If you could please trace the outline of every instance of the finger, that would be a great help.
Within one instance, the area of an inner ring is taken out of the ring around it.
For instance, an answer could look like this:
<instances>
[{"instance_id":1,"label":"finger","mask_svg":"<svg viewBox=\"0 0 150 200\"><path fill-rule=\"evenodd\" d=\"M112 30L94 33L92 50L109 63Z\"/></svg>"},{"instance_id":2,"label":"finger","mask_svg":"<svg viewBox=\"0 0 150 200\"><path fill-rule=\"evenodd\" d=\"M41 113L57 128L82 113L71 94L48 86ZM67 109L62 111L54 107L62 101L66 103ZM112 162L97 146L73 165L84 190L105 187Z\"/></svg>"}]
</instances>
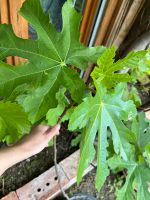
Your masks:
<instances>
[{"instance_id":1,"label":"finger","mask_svg":"<svg viewBox=\"0 0 150 200\"><path fill-rule=\"evenodd\" d=\"M44 133L49 129L50 129L50 126L46 125L43 125L41 124L37 126L39 132Z\"/></svg>"},{"instance_id":2,"label":"finger","mask_svg":"<svg viewBox=\"0 0 150 200\"><path fill-rule=\"evenodd\" d=\"M61 124L58 124L53 127L48 129L45 133L49 138L51 138L55 136L55 135L59 135L60 125Z\"/></svg>"}]
</instances>

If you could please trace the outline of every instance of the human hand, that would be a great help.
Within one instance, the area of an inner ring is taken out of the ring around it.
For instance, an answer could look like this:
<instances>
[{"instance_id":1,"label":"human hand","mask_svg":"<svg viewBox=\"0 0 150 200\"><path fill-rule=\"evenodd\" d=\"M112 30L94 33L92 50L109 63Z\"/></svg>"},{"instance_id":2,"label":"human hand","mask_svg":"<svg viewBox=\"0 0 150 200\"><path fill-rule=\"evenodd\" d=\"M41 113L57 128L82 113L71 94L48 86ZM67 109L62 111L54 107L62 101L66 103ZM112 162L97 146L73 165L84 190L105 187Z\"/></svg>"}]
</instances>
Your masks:
<instances>
[{"instance_id":1,"label":"human hand","mask_svg":"<svg viewBox=\"0 0 150 200\"><path fill-rule=\"evenodd\" d=\"M48 147L48 143L54 136L59 135L60 125L60 124L55 125L57 126L51 127L50 127L46 125L39 125L32 128L30 134L27 135L20 140L17 144L17 145L21 151L28 153L28 156L31 156L36 154L43 150L46 147Z\"/></svg>"}]
</instances>

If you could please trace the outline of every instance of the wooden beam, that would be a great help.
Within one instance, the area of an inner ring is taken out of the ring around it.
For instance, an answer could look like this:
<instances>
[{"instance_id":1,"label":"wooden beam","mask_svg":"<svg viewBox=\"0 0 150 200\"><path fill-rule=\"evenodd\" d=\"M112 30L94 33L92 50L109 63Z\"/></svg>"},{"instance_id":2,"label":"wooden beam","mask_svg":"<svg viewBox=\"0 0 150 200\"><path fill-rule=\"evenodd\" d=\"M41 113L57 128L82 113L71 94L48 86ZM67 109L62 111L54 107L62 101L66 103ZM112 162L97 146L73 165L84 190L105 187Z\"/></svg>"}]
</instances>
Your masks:
<instances>
[{"instance_id":1,"label":"wooden beam","mask_svg":"<svg viewBox=\"0 0 150 200\"><path fill-rule=\"evenodd\" d=\"M8 0L0 0L0 23L2 24L6 23L4 24L9 24L10 22L9 11L8 4ZM7 63L12 65L14 62L13 63L13 58L14 57L10 56L6 58L6 61Z\"/></svg>"},{"instance_id":2,"label":"wooden beam","mask_svg":"<svg viewBox=\"0 0 150 200\"><path fill-rule=\"evenodd\" d=\"M116 8L119 1L120 0L109 0L106 10L102 23L101 23L98 31L97 36L95 43L95 47L96 45L100 45L102 44L108 29L109 25L110 24L114 13Z\"/></svg>"},{"instance_id":3,"label":"wooden beam","mask_svg":"<svg viewBox=\"0 0 150 200\"><path fill-rule=\"evenodd\" d=\"M87 44L89 39L90 33L91 35L92 26L94 22L97 11L98 10L99 0L87 0L84 11L83 18L81 25L80 34L80 41L84 43L85 44Z\"/></svg>"},{"instance_id":4,"label":"wooden beam","mask_svg":"<svg viewBox=\"0 0 150 200\"><path fill-rule=\"evenodd\" d=\"M118 47L119 47L124 40L132 26L139 12L144 4L145 0L134 0L130 8L129 12L128 12L126 17L118 34L114 42L114 45Z\"/></svg>"},{"instance_id":5,"label":"wooden beam","mask_svg":"<svg viewBox=\"0 0 150 200\"><path fill-rule=\"evenodd\" d=\"M17 36L22 38L27 39L28 37L28 23L22 16L18 14L18 12L20 9L22 5L25 0L8 0L9 2L10 19L10 21L13 26L14 31ZM26 61L27 60L16 56L14 57L15 65L17 65L21 63Z\"/></svg>"},{"instance_id":6,"label":"wooden beam","mask_svg":"<svg viewBox=\"0 0 150 200\"><path fill-rule=\"evenodd\" d=\"M107 5L105 13L101 24L100 25L97 35L97 38L96 38L94 46L100 45L102 44L105 37L110 23L112 19L114 13L117 6L117 2L118 4L119 0L113 0L115 1L109 0L109 1ZM93 65L90 65L85 72L83 78L86 83L88 79L93 68Z\"/></svg>"},{"instance_id":7,"label":"wooden beam","mask_svg":"<svg viewBox=\"0 0 150 200\"><path fill-rule=\"evenodd\" d=\"M48 170L22 187L20 188L16 191L17 195L20 200L36 199L39 200L49 200L53 199L58 196L61 192L57 179L54 165L53 167L52 167ZM72 186L76 181L77 171L80 154L79 150L78 150L62 161L58 164L58 166L60 178L62 188L65 190ZM90 164L88 168L84 171L84 175L94 169L94 167ZM96 163L91 163L94 164Z\"/></svg>"}]
</instances>

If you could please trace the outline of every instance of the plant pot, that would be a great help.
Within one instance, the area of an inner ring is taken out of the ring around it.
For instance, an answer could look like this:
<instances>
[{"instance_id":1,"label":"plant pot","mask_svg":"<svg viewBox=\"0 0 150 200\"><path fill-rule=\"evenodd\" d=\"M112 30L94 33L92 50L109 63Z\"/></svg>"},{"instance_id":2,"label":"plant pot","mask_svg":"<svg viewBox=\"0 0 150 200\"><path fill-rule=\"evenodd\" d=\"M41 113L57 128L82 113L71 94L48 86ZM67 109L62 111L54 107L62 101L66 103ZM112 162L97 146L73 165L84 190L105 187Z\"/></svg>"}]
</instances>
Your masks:
<instances>
[{"instance_id":1,"label":"plant pot","mask_svg":"<svg viewBox=\"0 0 150 200\"><path fill-rule=\"evenodd\" d=\"M96 198L86 194L85 194L80 193L76 194L70 198L68 199L71 200L96 200Z\"/></svg>"}]
</instances>

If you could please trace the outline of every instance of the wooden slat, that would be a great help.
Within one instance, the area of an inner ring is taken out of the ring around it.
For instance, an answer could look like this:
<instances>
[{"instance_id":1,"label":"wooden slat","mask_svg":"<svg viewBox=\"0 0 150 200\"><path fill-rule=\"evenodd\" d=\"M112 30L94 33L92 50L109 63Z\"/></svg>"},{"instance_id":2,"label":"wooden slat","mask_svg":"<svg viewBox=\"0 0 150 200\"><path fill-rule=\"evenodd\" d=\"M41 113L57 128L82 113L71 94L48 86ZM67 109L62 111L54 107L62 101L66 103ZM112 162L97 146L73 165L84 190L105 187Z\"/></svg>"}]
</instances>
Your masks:
<instances>
[{"instance_id":1,"label":"wooden slat","mask_svg":"<svg viewBox=\"0 0 150 200\"><path fill-rule=\"evenodd\" d=\"M18 12L20 9L22 5L25 0L9 0L10 19L10 21L13 26L14 31L17 36L22 38L27 39L28 37L28 24L26 20L21 16L18 13ZM22 62L25 62L26 60L22 58L20 58L16 56L15 57L15 65L17 65Z\"/></svg>"},{"instance_id":2,"label":"wooden slat","mask_svg":"<svg viewBox=\"0 0 150 200\"><path fill-rule=\"evenodd\" d=\"M118 2L116 6L115 11L113 14L112 18L110 22L106 33L103 41L103 45L105 45L105 47L107 42L111 37L110 33L114 28L114 24L116 21L116 19L120 11L121 6L123 2L123 0L122 0L118 1Z\"/></svg>"},{"instance_id":3,"label":"wooden slat","mask_svg":"<svg viewBox=\"0 0 150 200\"><path fill-rule=\"evenodd\" d=\"M5 22L6 24L10 23L9 12L8 5L8 1L6 0L0 0L0 23L4 24ZM13 58L14 57L10 56L6 58L6 62L9 64L13 64Z\"/></svg>"},{"instance_id":4,"label":"wooden slat","mask_svg":"<svg viewBox=\"0 0 150 200\"><path fill-rule=\"evenodd\" d=\"M88 23L88 19L90 14L90 10L92 6L92 1L91 0L87 0L85 6L84 10L83 17L81 24L80 31L80 41L84 43L85 39L85 31Z\"/></svg>"},{"instance_id":5,"label":"wooden slat","mask_svg":"<svg viewBox=\"0 0 150 200\"><path fill-rule=\"evenodd\" d=\"M101 45L107 32L109 25L111 21L116 8L119 1L120 0L110 0L108 3L105 14L103 19L102 24L101 24L97 34L97 39L96 37L95 45Z\"/></svg>"},{"instance_id":6,"label":"wooden slat","mask_svg":"<svg viewBox=\"0 0 150 200\"><path fill-rule=\"evenodd\" d=\"M87 0L84 11L83 20L82 20L80 32L81 36L80 37L80 41L84 43L84 44L88 44L87 43L89 39L89 37L91 33L92 25L94 22L95 17L97 12L99 1L100 0Z\"/></svg>"},{"instance_id":7,"label":"wooden slat","mask_svg":"<svg viewBox=\"0 0 150 200\"><path fill-rule=\"evenodd\" d=\"M130 5L132 0L123 0L123 1L120 8L118 12L112 28L111 29L109 34L108 37L107 41L105 41L105 45L107 46L111 46L113 43L113 42L117 36L117 34L118 34L124 20L126 16Z\"/></svg>"},{"instance_id":8,"label":"wooden slat","mask_svg":"<svg viewBox=\"0 0 150 200\"><path fill-rule=\"evenodd\" d=\"M119 0L113 0L115 1L109 0L108 4L107 5L106 11L104 15L102 23L101 23L97 34L97 38L96 38L94 46L100 45L102 44L108 29L110 23L112 19L113 15L115 11L116 6L117 8L117 2L118 4ZM85 82L87 81L93 68L93 65L90 65L85 72L83 78Z\"/></svg>"},{"instance_id":9,"label":"wooden slat","mask_svg":"<svg viewBox=\"0 0 150 200\"><path fill-rule=\"evenodd\" d=\"M54 166L48 170L22 187L17 190L16 192L18 196L19 200L49 200L53 199L58 196L61 192L56 176L55 168ZM79 150L78 150L62 161L58 164L58 169L62 188L65 190L72 186L76 181L77 171L80 154ZM88 168L84 171L84 175L88 173L94 169L93 165L90 164Z\"/></svg>"},{"instance_id":10,"label":"wooden slat","mask_svg":"<svg viewBox=\"0 0 150 200\"><path fill-rule=\"evenodd\" d=\"M118 47L119 47L124 40L132 26L139 12L144 4L145 0L134 0L127 15L119 32L117 37L114 42L114 45Z\"/></svg>"},{"instance_id":11,"label":"wooden slat","mask_svg":"<svg viewBox=\"0 0 150 200\"><path fill-rule=\"evenodd\" d=\"M0 0L0 15L1 23L5 23L8 24L9 22L9 17L8 4L7 0Z\"/></svg>"},{"instance_id":12,"label":"wooden slat","mask_svg":"<svg viewBox=\"0 0 150 200\"><path fill-rule=\"evenodd\" d=\"M150 120L150 111L147 111L146 114L146 118Z\"/></svg>"}]
</instances>

